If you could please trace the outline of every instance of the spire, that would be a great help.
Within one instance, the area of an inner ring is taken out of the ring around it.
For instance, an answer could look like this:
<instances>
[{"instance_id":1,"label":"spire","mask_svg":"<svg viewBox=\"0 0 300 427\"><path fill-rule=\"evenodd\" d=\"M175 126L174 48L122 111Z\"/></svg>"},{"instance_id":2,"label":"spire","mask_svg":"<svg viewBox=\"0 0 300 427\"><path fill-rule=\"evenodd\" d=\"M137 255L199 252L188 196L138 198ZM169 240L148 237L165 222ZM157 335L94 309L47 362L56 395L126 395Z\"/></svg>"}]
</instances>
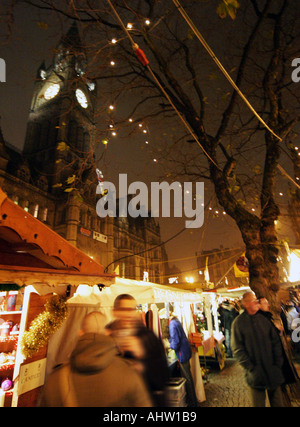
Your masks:
<instances>
[{"instance_id":1,"label":"spire","mask_svg":"<svg viewBox=\"0 0 300 427\"><path fill-rule=\"evenodd\" d=\"M75 53L76 52L81 51L83 50L83 46L81 40L78 28L77 23L75 20L73 23L66 34L62 36L62 37L59 44L60 46L64 46L67 49Z\"/></svg>"},{"instance_id":2,"label":"spire","mask_svg":"<svg viewBox=\"0 0 300 427\"><path fill-rule=\"evenodd\" d=\"M62 71L67 65L76 70L76 73L79 75L83 74L86 62L86 54L84 46L81 41L80 35L76 21L74 21L66 34L62 36L55 51L54 61L54 65L57 71Z\"/></svg>"}]
</instances>

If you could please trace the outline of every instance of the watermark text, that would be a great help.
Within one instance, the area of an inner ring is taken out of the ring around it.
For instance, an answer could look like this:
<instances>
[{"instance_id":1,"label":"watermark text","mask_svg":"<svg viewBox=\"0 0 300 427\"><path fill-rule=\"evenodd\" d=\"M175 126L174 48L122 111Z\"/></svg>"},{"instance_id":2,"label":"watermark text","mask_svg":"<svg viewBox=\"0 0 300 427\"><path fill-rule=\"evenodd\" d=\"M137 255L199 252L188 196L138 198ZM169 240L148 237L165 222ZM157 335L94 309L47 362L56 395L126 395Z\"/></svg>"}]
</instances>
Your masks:
<instances>
[{"instance_id":1,"label":"watermark text","mask_svg":"<svg viewBox=\"0 0 300 427\"><path fill-rule=\"evenodd\" d=\"M6 64L4 59L0 58L0 82L6 82Z\"/></svg>"},{"instance_id":2,"label":"watermark text","mask_svg":"<svg viewBox=\"0 0 300 427\"><path fill-rule=\"evenodd\" d=\"M142 217L159 217L170 218L173 212L174 217L184 217L190 219L185 221L185 228L199 228L203 225L204 219L204 182L185 182L182 184L178 182L174 182L170 184L167 182L152 182L150 188L144 183L139 181L135 181L128 186L127 174L119 174L119 191L118 198L115 185L107 181L100 181L96 189L96 193L103 196L98 201L96 207L96 212L99 217L127 217L128 215L133 218ZM149 202L150 200L151 209L149 209Z\"/></svg>"},{"instance_id":3,"label":"watermark text","mask_svg":"<svg viewBox=\"0 0 300 427\"><path fill-rule=\"evenodd\" d=\"M296 68L292 71L291 78L294 83L299 83L300 81L300 58L296 58L294 59L293 60L291 64L293 68L294 67Z\"/></svg>"}]
</instances>

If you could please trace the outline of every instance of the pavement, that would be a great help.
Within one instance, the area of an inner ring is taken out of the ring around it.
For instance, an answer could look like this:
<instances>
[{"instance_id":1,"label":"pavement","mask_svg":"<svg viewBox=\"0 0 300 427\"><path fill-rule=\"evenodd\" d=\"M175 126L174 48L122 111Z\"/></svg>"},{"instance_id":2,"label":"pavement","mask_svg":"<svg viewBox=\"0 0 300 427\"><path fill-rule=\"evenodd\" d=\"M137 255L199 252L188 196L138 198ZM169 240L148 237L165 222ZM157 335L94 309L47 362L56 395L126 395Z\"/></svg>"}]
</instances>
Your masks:
<instances>
[{"instance_id":1,"label":"pavement","mask_svg":"<svg viewBox=\"0 0 300 427\"><path fill-rule=\"evenodd\" d=\"M206 401L198 404L199 407L252 407L249 390L245 380L243 368L233 359L227 359L223 370L218 370L210 369L207 377L208 381L204 382L204 386L206 395ZM300 407L300 390L296 393L291 394L289 389L289 395L291 398L291 407Z\"/></svg>"}]
</instances>

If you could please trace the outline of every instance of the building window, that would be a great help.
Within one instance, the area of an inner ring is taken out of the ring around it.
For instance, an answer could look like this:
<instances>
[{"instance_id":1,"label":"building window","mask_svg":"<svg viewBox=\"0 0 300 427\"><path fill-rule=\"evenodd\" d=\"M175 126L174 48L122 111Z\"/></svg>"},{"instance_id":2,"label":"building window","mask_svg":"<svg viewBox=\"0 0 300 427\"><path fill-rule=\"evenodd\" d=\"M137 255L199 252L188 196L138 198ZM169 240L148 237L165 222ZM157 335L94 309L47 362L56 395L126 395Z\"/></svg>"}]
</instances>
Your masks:
<instances>
[{"instance_id":1,"label":"building window","mask_svg":"<svg viewBox=\"0 0 300 427\"><path fill-rule=\"evenodd\" d=\"M37 203L34 208L34 212L33 215L36 219L38 216L39 206Z\"/></svg>"},{"instance_id":2,"label":"building window","mask_svg":"<svg viewBox=\"0 0 300 427\"><path fill-rule=\"evenodd\" d=\"M21 204L24 206L22 206L25 211L28 212L29 210L28 205L29 207L29 202L27 201L25 201Z\"/></svg>"},{"instance_id":3,"label":"building window","mask_svg":"<svg viewBox=\"0 0 300 427\"><path fill-rule=\"evenodd\" d=\"M28 182L30 181L30 173L29 169L25 166L22 166L17 172L17 177L23 181Z\"/></svg>"},{"instance_id":4,"label":"building window","mask_svg":"<svg viewBox=\"0 0 300 427\"><path fill-rule=\"evenodd\" d=\"M42 176L38 179L37 186L44 191L47 191L48 189L48 181L46 177L44 176Z\"/></svg>"},{"instance_id":5,"label":"building window","mask_svg":"<svg viewBox=\"0 0 300 427\"><path fill-rule=\"evenodd\" d=\"M43 214L42 221L45 222L47 221L48 210L46 207L43 212Z\"/></svg>"},{"instance_id":6,"label":"building window","mask_svg":"<svg viewBox=\"0 0 300 427\"><path fill-rule=\"evenodd\" d=\"M19 197L17 196L13 196L12 198L13 202L17 205L19 204Z\"/></svg>"}]
</instances>

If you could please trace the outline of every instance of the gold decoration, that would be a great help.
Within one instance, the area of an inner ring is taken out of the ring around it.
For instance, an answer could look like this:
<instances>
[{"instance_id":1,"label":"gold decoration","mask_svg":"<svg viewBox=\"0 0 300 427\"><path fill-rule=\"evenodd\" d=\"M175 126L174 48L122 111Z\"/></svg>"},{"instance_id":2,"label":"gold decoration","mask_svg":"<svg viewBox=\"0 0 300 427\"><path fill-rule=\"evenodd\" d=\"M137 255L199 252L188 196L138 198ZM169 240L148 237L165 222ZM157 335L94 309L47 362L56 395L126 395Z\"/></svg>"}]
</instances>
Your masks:
<instances>
[{"instance_id":1,"label":"gold decoration","mask_svg":"<svg viewBox=\"0 0 300 427\"><path fill-rule=\"evenodd\" d=\"M21 352L25 358L32 357L38 350L46 345L50 337L62 324L67 317L68 311L66 301L66 297L64 296L54 295L45 305L45 311L38 315L31 323L29 330L24 332L21 342Z\"/></svg>"}]
</instances>

